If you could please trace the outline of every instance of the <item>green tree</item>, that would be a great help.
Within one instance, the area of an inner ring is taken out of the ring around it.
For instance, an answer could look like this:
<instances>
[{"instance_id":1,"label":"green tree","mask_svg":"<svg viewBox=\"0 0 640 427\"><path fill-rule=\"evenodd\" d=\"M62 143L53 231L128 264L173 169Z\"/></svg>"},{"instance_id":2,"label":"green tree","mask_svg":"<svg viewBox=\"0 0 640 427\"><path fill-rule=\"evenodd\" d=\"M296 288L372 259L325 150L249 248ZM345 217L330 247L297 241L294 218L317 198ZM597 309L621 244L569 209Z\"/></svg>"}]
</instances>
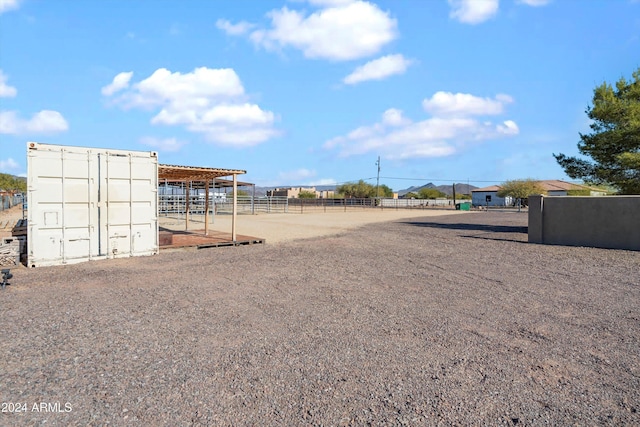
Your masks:
<instances>
[{"instance_id":1,"label":"green tree","mask_svg":"<svg viewBox=\"0 0 640 427\"><path fill-rule=\"evenodd\" d=\"M9 174L0 173L0 189L13 193L26 192L27 188L26 181L24 178L17 177Z\"/></svg>"},{"instance_id":2,"label":"green tree","mask_svg":"<svg viewBox=\"0 0 640 427\"><path fill-rule=\"evenodd\" d=\"M500 184L500 189L497 193L497 197L505 197L509 196L516 199L519 208L522 204L523 199L527 199L529 195L538 194L545 194L545 191L537 180L529 179L525 179L523 180L510 180Z\"/></svg>"},{"instance_id":3,"label":"green tree","mask_svg":"<svg viewBox=\"0 0 640 427\"><path fill-rule=\"evenodd\" d=\"M374 198L378 192L381 197L393 197L393 190L386 185L382 184L376 190L376 186L360 180L356 183L347 183L337 187L337 194L347 198Z\"/></svg>"},{"instance_id":4,"label":"green tree","mask_svg":"<svg viewBox=\"0 0 640 427\"><path fill-rule=\"evenodd\" d=\"M315 199L316 197L316 193L312 191L300 191L299 195L298 193L298 198L303 199Z\"/></svg>"},{"instance_id":5,"label":"green tree","mask_svg":"<svg viewBox=\"0 0 640 427\"><path fill-rule=\"evenodd\" d=\"M387 197L385 198L393 197L393 190L385 184L380 184L378 190L379 197ZM374 193L375 195L375 190Z\"/></svg>"},{"instance_id":6,"label":"green tree","mask_svg":"<svg viewBox=\"0 0 640 427\"><path fill-rule=\"evenodd\" d=\"M589 184L610 184L622 194L640 194L640 67L632 75L632 80L628 81L622 78L616 83L615 88L605 82L595 88L592 103L586 110L588 117L593 121L590 127L593 132L579 135L581 140L578 144L578 150L582 155L590 157L592 161L576 157L568 157L564 154L553 154L557 161L563 168L568 176L575 179L582 179Z\"/></svg>"},{"instance_id":7,"label":"green tree","mask_svg":"<svg viewBox=\"0 0 640 427\"><path fill-rule=\"evenodd\" d=\"M364 182L363 180L360 180L356 183L348 183L341 185L337 188L337 192L347 198L367 198L372 197L375 193L375 187L369 184Z\"/></svg>"},{"instance_id":8,"label":"green tree","mask_svg":"<svg viewBox=\"0 0 640 427\"><path fill-rule=\"evenodd\" d=\"M418 199L419 197L420 196L416 193L412 192L407 192L403 197L407 199Z\"/></svg>"},{"instance_id":9,"label":"green tree","mask_svg":"<svg viewBox=\"0 0 640 427\"><path fill-rule=\"evenodd\" d=\"M442 198L446 197L446 194L434 188L422 188L418 193L418 198L423 199L431 199Z\"/></svg>"}]
</instances>

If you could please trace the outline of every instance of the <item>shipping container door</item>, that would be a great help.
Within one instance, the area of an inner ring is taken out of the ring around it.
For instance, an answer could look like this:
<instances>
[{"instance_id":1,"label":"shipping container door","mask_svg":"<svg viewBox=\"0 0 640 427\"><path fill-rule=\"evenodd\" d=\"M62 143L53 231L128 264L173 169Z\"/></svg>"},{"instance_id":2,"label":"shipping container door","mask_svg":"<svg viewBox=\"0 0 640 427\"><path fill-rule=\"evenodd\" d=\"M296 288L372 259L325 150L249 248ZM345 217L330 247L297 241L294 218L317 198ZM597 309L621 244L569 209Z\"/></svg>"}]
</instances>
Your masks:
<instances>
[{"instance_id":1,"label":"shipping container door","mask_svg":"<svg viewBox=\"0 0 640 427\"><path fill-rule=\"evenodd\" d=\"M101 247L105 247L107 251L106 256L113 257L152 254L157 252L157 163L150 162L148 154L144 157L138 155L106 153L100 159L100 202Z\"/></svg>"},{"instance_id":2,"label":"shipping container door","mask_svg":"<svg viewBox=\"0 0 640 427\"><path fill-rule=\"evenodd\" d=\"M96 163L87 152L78 152L62 150L52 151L29 151L29 195L30 207L28 211L28 225L30 230L28 242L28 250L30 262L46 265L70 262L76 259L90 259L98 255L98 243L95 237L97 225L97 203L96 190L97 186Z\"/></svg>"}]
</instances>

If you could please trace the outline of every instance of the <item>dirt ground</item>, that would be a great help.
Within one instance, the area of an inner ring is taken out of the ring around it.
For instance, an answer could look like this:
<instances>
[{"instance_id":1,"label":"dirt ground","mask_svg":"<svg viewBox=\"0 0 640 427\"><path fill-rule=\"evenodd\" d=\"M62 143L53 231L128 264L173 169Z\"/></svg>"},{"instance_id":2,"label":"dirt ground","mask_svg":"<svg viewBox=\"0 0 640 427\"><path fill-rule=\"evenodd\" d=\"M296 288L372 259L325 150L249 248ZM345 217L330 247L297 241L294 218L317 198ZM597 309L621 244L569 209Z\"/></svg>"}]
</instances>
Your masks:
<instances>
[{"instance_id":1,"label":"dirt ground","mask_svg":"<svg viewBox=\"0 0 640 427\"><path fill-rule=\"evenodd\" d=\"M367 224L412 218L462 214L462 211L435 209L430 210L412 209L376 209L367 208L350 210L345 212L339 209L327 212L285 213L265 213L254 215L238 215L236 220L237 234L261 238L271 244L291 241L300 239L334 235L354 229ZM210 224L209 230L231 233L232 215L216 215ZM160 226L175 230L185 230L185 222L184 218L160 217L159 222ZM189 230L204 230L204 215L193 215L189 223Z\"/></svg>"},{"instance_id":2,"label":"dirt ground","mask_svg":"<svg viewBox=\"0 0 640 427\"><path fill-rule=\"evenodd\" d=\"M239 425L640 425L640 252L527 244L525 213L471 213L374 223L320 237L262 245L164 252L154 257L111 260L36 269L16 268L12 285L0 293L0 403L0 425ZM15 413L16 404L25 411Z\"/></svg>"}]
</instances>

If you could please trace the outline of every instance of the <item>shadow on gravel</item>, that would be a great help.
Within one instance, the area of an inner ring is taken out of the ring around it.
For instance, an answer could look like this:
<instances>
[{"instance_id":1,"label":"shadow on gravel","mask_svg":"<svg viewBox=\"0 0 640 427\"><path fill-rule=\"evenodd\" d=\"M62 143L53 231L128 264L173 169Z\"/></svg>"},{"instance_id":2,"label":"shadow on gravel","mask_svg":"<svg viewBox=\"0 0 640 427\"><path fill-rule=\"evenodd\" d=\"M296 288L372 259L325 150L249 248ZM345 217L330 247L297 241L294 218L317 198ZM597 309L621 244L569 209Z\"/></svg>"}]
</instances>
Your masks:
<instances>
[{"instance_id":1,"label":"shadow on gravel","mask_svg":"<svg viewBox=\"0 0 640 427\"><path fill-rule=\"evenodd\" d=\"M446 229L489 232L500 233L528 233L528 226L514 226L498 225L480 224L460 223L446 224L448 223L426 222L403 222L403 224L421 227L437 228Z\"/></svg>"},{"instance_id":2,"label":"shadow on gravel","mask_svg":"<svg viewBox=\"0 0 640 427\"><path fill-rule=\"evenodd\" d=\"M420 227L439 229L458 230L464 231L479 232L476 234L458 234L459 237L486 240L515 242L520 243L527 243L528 239L528 227L526 226L487 224L457 223L427 222L407 221L402 224Z\"/></svg>"},{"instance_id":3,"label":"shadow on gravel","mask_svg":"<svg viewBox=\"0 0 640 427\"><path fill-rule=\"evenodd\" d=\"M463 235L460 237L485 240L500 241L514 242L519 243L523 243L528 244L527 236L521 239L515 238L505 238L493 237L489 237L482 235Z\"/></svg>"}]
</instances>

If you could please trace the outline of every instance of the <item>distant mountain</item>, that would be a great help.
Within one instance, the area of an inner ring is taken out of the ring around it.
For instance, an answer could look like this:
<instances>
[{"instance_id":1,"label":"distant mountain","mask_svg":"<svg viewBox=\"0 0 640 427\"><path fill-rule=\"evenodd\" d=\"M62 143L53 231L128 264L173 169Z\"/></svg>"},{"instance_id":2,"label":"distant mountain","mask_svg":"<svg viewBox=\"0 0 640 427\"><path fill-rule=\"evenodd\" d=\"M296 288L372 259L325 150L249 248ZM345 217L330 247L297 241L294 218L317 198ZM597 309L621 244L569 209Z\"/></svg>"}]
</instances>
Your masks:
<instances>
[{"instance_id":1,"label":"distant mountain","mask_svg":"<svg viewBox=\"0 0 640 427\"><path fill-rule=\"evenodd\" d=\"M414 186L398 191L399 198L410 192L418 193L422 188L436 189L444 193L449 196L453 195L453 185L441 185L437 186L433 183L429 183L420 187ZM472 190L479 188L475 186L461 183L456 183L456 194L470 194Z\"/></svg>"}]
</instances>

